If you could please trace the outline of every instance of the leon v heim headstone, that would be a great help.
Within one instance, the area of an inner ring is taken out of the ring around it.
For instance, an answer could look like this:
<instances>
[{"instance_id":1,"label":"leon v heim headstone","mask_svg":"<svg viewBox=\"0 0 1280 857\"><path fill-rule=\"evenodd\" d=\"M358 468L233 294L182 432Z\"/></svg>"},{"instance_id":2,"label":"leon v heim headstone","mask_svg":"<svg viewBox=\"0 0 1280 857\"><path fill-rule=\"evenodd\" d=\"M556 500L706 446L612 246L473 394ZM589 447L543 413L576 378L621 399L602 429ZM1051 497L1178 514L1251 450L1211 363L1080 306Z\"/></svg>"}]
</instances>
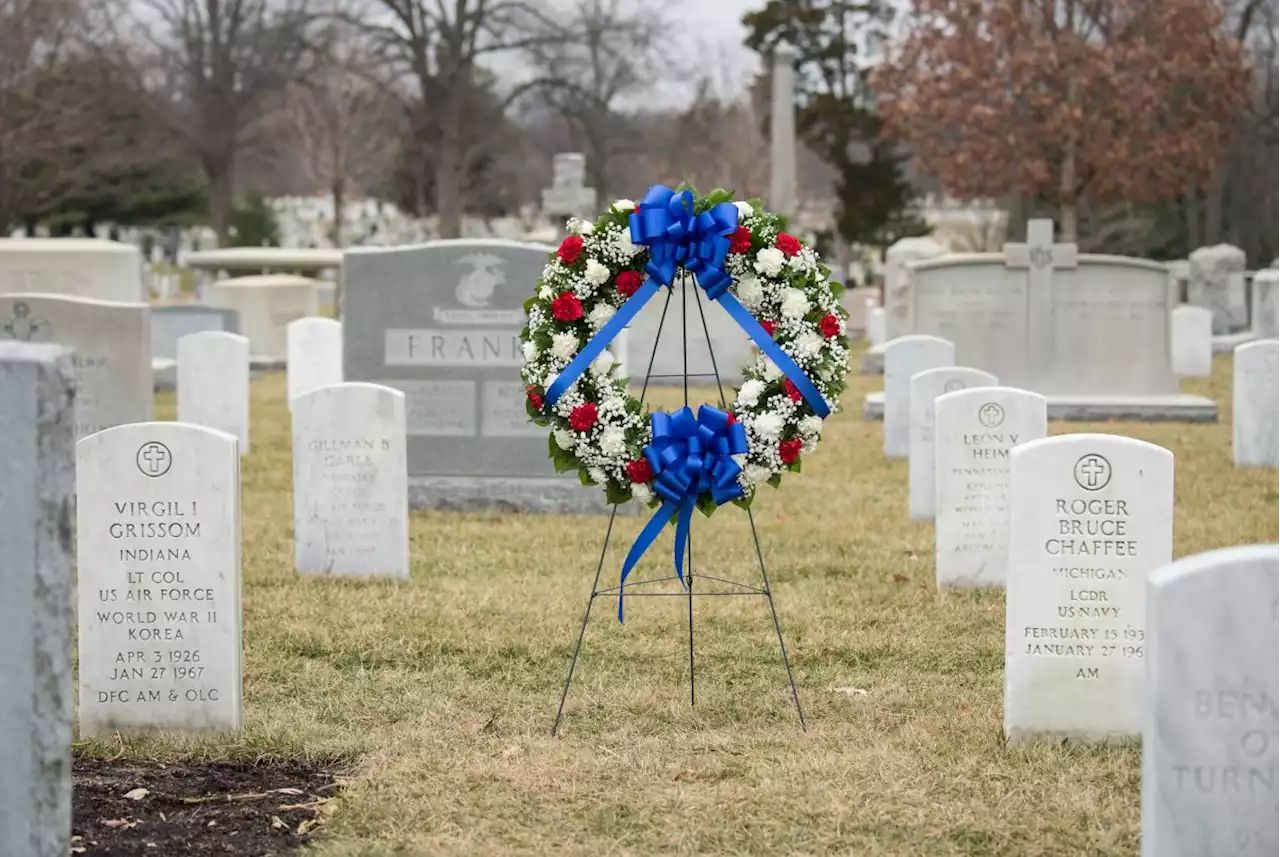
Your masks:
<instances>
[{"instance_id":1,"label":"leon v heim headstone","mask_svg":"<svg viewBox=\"0 0 1280 857\"><path fill-rule=\"evenodd\" d=\"M1006 611L1004 729L1009 739L1070 738L1091 741L1135 738L1141 731L1147 575L1172 559L1173 455L1168 450L1139 440L1104 434L1076 434L1043 439L1014 447L1011 453L1011 503Z\"/></svg>"},{"instance_id":2,"label":"leon v heim headstone","mask_svg":"<svg viewBox=\"0 0 1280 857\"><path fill-rule=\"evenodd\" d=\"M405 392L410 505L414 507L471 508L489 506L537 511L593 511L603 509L601 492L582 487L575 476L557 476L548 457L546 430L530 423L525 412L519 334L524 322L523 303L542 273L551 247L502 241L453 240L393 249L356 248L344 254L343 364L345 381L368 381Z\"/></svg>"},{"instance_id":3,"label":"leon v heim headstone","mask_svg":"<svg viewBox=\"0 0 1280 857\"><path fill-rule=\"evenodd\" d=\"M81 736L106 736L119 729L233 730L242 727L242 679L239 496L239 459L235 437L217 430L180 423L154 422L115 427L81 440L77 446L77 545L79 561L79 707Z\"/></svg>"}]
</instances>

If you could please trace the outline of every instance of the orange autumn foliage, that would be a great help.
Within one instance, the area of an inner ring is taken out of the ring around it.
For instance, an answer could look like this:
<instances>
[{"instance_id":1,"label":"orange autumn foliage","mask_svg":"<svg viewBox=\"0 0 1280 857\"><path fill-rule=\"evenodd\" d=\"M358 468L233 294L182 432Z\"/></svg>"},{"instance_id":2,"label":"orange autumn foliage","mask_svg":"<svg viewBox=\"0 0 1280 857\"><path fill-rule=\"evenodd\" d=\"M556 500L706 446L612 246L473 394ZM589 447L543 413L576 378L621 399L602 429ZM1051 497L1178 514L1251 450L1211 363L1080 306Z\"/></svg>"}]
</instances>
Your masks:
<instances>
[{"instance_id":1,"label":"orange autumn foliage","mask_svg":"<svg viewBox=\"0 0 1280 857\"><path fill-rule=\"evenodd\" d=\"M1230 137L1232 118L1246 105L1249 73L1239 44L1223 31L1221 9L1211 0L915 0L913 26L903 42L872 77L887 134L908 144L923 172L938 179L948 192L960 198L997 197L1014 190L1036 195L1058 205L1064 234L1074 238L1076 204L1081 200L1146 202L1178 195L1190 180L1208 177Z\"/></svg>"}]
</instances>

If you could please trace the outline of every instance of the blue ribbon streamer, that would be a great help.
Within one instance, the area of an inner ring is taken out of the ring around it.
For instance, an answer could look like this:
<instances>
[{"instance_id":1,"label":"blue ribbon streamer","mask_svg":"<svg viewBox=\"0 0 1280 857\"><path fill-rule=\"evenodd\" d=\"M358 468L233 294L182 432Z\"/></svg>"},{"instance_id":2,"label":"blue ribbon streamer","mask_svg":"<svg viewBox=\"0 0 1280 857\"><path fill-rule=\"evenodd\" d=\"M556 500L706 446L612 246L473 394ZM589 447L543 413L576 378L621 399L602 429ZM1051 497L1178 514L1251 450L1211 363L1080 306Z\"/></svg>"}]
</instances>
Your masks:
<instances>
[{"instance_id":1,"label":"blue ribbon streamer","mask_svg":"<svg viewBox=\"0 0 1280 857\"><path fill-rule=\"evenodd\" d=\"M737 227L738 208L730 202L719 203L707 211L694 215L694 195L687 190L678 193L662 185L653 185L629 218L632 243L649 246L650 258L646 265L647 281L587 343L545 391L546 403L552 407L645 305L663 286L672 287L678 267L692 273L709 298L719 303L799 391L817 415L825 418L831 412L821 394L805 373L748 311L728 290L733 280L723 267L732 235Z\"/></svg>"},{"instance_id":2,"label":"blue ribbon streamer","mask_svg":"<svg viewBox=\"0 0 1280 857\"><path fill-rule=\"evenodd\" d=\"M677 519L673 559L678 578L687 587L683 574L683 559L693 512L699 497L707 494L717 506L744 495L738 479L742 469L732 456L747 453L747 437L743 425L732 421L730 413L704 404L696 415L687 406L673 414L658 412L651 414L652 441L643 450L655 475L654 490L663 501L630 549L622 567L619 588L618 619L623 622L623 598L627 576L674 515Z\"/></svg>"}]
</instances>

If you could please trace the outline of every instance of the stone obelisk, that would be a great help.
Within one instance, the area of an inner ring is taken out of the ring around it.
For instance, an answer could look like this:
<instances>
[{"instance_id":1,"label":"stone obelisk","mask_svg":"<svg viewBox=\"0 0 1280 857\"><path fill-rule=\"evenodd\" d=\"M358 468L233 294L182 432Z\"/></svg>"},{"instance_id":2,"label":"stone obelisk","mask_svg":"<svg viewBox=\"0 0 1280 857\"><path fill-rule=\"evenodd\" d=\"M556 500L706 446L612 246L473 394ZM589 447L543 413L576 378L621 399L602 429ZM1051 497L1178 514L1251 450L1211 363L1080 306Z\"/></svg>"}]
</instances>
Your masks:
<instances>
[{"instance_id":1,"label":"stone obelisk","mask_svg":"<svg viewBox=\"0 0 1280 857\"><path fill-rule=\"evenodd\" d=\"M779 42L773 52L771 103L770 162L771 171L768 208L775 212L794 215L796 199L796 139L794 109L794 61L799 55L797 49L785 42Z\"/></svg>"}]
</instances>

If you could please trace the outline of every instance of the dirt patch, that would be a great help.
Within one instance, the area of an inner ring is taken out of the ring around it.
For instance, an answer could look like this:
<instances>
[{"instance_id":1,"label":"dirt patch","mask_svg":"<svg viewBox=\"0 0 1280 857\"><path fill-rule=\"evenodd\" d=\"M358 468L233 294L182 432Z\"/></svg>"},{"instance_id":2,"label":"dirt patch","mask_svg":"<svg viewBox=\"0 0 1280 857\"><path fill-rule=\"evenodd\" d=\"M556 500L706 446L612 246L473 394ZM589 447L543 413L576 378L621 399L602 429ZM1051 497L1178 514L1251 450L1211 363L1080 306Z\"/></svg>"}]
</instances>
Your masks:
<instances>
[{"instance_id":1,"label":"dirt patch","mask_svg":"<svg viewBox=\"0 0 1280 857\"><path fill-rule=\"evenodd\" d=\"M290 854L321 832L329 805L339 786L334 771L295 762L252 764L218 763L182 764L139 764L77 758L73 767L73 854L159 857L167 855L261 857Z\"/></svg>"}]
</instances>

